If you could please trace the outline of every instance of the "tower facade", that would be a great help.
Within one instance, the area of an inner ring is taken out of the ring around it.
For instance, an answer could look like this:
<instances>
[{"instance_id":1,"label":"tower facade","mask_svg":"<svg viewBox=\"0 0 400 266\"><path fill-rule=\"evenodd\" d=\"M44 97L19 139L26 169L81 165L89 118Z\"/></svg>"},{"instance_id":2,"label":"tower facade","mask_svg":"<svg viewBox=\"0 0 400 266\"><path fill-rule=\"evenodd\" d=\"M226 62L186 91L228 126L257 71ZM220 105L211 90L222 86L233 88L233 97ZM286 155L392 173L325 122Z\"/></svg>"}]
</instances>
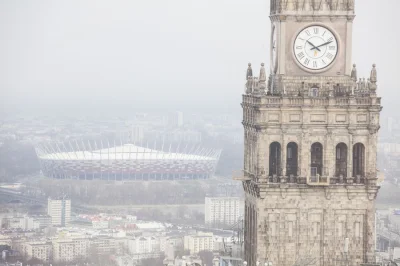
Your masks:
<instances>
[{"instance_id":1,"label":"tower facade","mask_svg":"<svg viewBox=\"0 0 400 266\"><path fill-rule=\"evenodd\" d=\"M245 155L242 179L245 192L245 259L250 266L271 261L273 265L286 266L301 264L326 265L341 265L346 259L349 266L375 262L375 200L378 192L376 160L381 100L376 94L377 86L377 72L374 64L368 79L358 79L356 66L352 64L352 27L355 16L354 0L271 0L270 18L272 27L270 73L268 79L263 63L258 77L254 77L250 63L246 76L246 90L242 101L245 142Z\"/></svg>"}]
</instances>

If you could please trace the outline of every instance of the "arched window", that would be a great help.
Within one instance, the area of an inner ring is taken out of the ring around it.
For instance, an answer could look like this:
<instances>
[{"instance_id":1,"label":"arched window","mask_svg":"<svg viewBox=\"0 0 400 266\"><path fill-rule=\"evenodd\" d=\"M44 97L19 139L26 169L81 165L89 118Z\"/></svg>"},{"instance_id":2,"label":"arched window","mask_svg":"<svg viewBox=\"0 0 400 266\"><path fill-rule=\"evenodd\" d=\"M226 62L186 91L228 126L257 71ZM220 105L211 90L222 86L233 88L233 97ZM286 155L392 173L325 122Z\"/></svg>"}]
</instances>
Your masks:
<instances>
[{"instance_id":1,"label":"arched window","mask_svg":"<svg viewBox=\"0 0 400 266\"><path fill-rule=\"evenodd\" d=\"M280 175L281 161L281 147L280 143L276 142L274 142L270 144L269 161L269 176Z\"/></svg>"},{"instance_id":2,"label":"arched window","mask_svg":"<svg viewBox=\"0 0 400 266\"><path fill-rule=\"evenodd\" d=\"M317 174L321 176L322 175L323 163L323 148L322 144L317 142L318 143L313 143L311 147L311 176L313 177L317 176Z\"/></svg>"},{"instance_id":3,"label":"arched window","mask_svg":"<svg viewBox=\"0 0 400 266\"><path fill-rule=\"evenodd\" d=\"M358 176L365 177L365 147L362 143L358 143L353 146L353 176L356 177Z\"/></svg>"},{"instance_id":4,"label":"arched window","mask_svg":"<svg viewBox=\"0 0 400 266\"><path fill-rule=\"evenodd\" d=\"M348 149L346 144L344 143L339 143L336 147L336 167L335 176L338 177L343 176L345 179L347 176L347 159Z\"/></svg>"},{"instance_id":5,"label":"arched window","mask_svg":"<svg viewBox=\"0 0 400 266\"><path fill-rule=\"evenodd\" d=\"M292 176L297 176L298 166L298 146L296 143L292 142L290 142L287 146L287 158L286 162L287 162L286 168L286 172L287 176L294 175Z\"/></svg>"}]
</instances>

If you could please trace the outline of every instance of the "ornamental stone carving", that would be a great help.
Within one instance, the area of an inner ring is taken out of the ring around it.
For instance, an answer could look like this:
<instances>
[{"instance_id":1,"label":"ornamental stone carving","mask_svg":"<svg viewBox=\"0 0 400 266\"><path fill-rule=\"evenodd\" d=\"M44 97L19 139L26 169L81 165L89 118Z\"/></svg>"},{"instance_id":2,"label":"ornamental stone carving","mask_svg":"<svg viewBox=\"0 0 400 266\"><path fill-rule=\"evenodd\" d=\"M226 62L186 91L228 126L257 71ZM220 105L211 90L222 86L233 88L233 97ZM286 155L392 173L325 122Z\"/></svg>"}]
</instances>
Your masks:
<instances>
[{"instance_id":1,"label":"ornamental stone carving","mask_svg":"<svg viewBox=\"0 0 400 266\"><path fill-rule=\"evenodd\" d=\"M356 64L353 64L353 68L351 73L351 77L354 82L357 82L357 73Z\"/></svg>"},{"instance_id":2,"label":"ornamental stone carving","mask_svg":"<svg viewBox=\"0 0 400 266\"><path fill-rule=\"evenodd\" d=\"M246 76L246 80L250 79L249 78L249 77L253 77L252 66L251 68L251 63L248 63L248 66Z\"/></svg>"}]
</instances>

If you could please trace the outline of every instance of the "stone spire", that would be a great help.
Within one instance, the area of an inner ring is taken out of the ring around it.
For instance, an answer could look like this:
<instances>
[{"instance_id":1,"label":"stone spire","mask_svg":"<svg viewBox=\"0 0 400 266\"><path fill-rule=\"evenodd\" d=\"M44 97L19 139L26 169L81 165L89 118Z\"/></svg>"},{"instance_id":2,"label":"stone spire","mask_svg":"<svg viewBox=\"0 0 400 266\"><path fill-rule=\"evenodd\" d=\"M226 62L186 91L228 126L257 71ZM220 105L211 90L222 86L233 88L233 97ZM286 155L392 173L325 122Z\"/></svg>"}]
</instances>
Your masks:
<instances>
[{"instance_id":1,"label":"stone spire","mask_svg":"<svg viewBox=\"0 0 400 266\"><path fill-rule=\"evenodd\" d=\"M264 63L261 63L260 73L259 78L259 80L265 82L266 80L266 73L264 65Z\"/></svg>"},{"instance_id":2,"label":"stone spire","mask_svg":"<svg viewBox=\"0 0 400 266\"><path fill-rule=\"evenodd\" d=\"M261 92L265 92L266 86L267 88L266 83L266 73L264 65L264 63L261 63L260 73L259 78L259 90L260 88Z\"/></svg>"},{"instance_id":3,"label":"stone spire","mask_svg":"<svg viewBox=\"0 0 400 266\"><path fill-rule=\"evenodd\" d=\"M251 63L248 63L247 73L246 76L246 80L250 79L249 78L249 77L253 77L252 66L251 68Z\"/></svg>"},{"instance_id":4,"label":"stone spire","mask_svg":"<svg viewBox=\"0 0 400 266\"><path fill-rule=\"evenodd\" d=\"M373 67L371 71L370 78L371 83L376 84L377 82L377 77L376 64L373 64L372 67Z\"/></svg>"},{"instance_id":5,"label":"stone spire","mask_svg":"<svg viewBox=\"0 0 400 266\"><path fill-rule=\"evenodd\" d=\"M370 91L374 94L375 94L377 87L377 75L376 64L374 64L373 63L372 68L370 76Z\"/></svg>"},{"instance_id":6,"label":"stone spire","mask_svg":"<svg viewBox=\"0 0 400 266\"><path fill-rule=\"evenodd\" d=\"M351 72L351 79L355 82L357 82L357 73L356 64L353 64L353 68Z\"/></svg>"}]
</instances>

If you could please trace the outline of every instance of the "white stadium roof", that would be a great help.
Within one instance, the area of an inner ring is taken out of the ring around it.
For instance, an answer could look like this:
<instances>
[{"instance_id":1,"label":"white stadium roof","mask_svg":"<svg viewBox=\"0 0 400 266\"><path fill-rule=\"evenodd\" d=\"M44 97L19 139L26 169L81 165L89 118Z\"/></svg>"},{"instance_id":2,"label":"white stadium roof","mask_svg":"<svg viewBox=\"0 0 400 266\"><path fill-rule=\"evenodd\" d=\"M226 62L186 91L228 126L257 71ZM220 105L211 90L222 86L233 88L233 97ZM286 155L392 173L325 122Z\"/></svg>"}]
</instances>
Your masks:
<instances>
[{"instance_id":1,"label":"white stadium roof","mask_svg":"<svg viewBox=\"0 0 400 266\"><path fill-rule=\"evenodd\" d=\"M45 148L38 149L38 157L43 160L161 160L213 160L218 158L220 154L220 151L201 149L200 152L196 151L195 154L191 154L168 151L163 151L137 146L133 144L124 144L124 145L102 149L87 151L70 151L66 152L50 150Z\"/></svg>"}]
</instances>

